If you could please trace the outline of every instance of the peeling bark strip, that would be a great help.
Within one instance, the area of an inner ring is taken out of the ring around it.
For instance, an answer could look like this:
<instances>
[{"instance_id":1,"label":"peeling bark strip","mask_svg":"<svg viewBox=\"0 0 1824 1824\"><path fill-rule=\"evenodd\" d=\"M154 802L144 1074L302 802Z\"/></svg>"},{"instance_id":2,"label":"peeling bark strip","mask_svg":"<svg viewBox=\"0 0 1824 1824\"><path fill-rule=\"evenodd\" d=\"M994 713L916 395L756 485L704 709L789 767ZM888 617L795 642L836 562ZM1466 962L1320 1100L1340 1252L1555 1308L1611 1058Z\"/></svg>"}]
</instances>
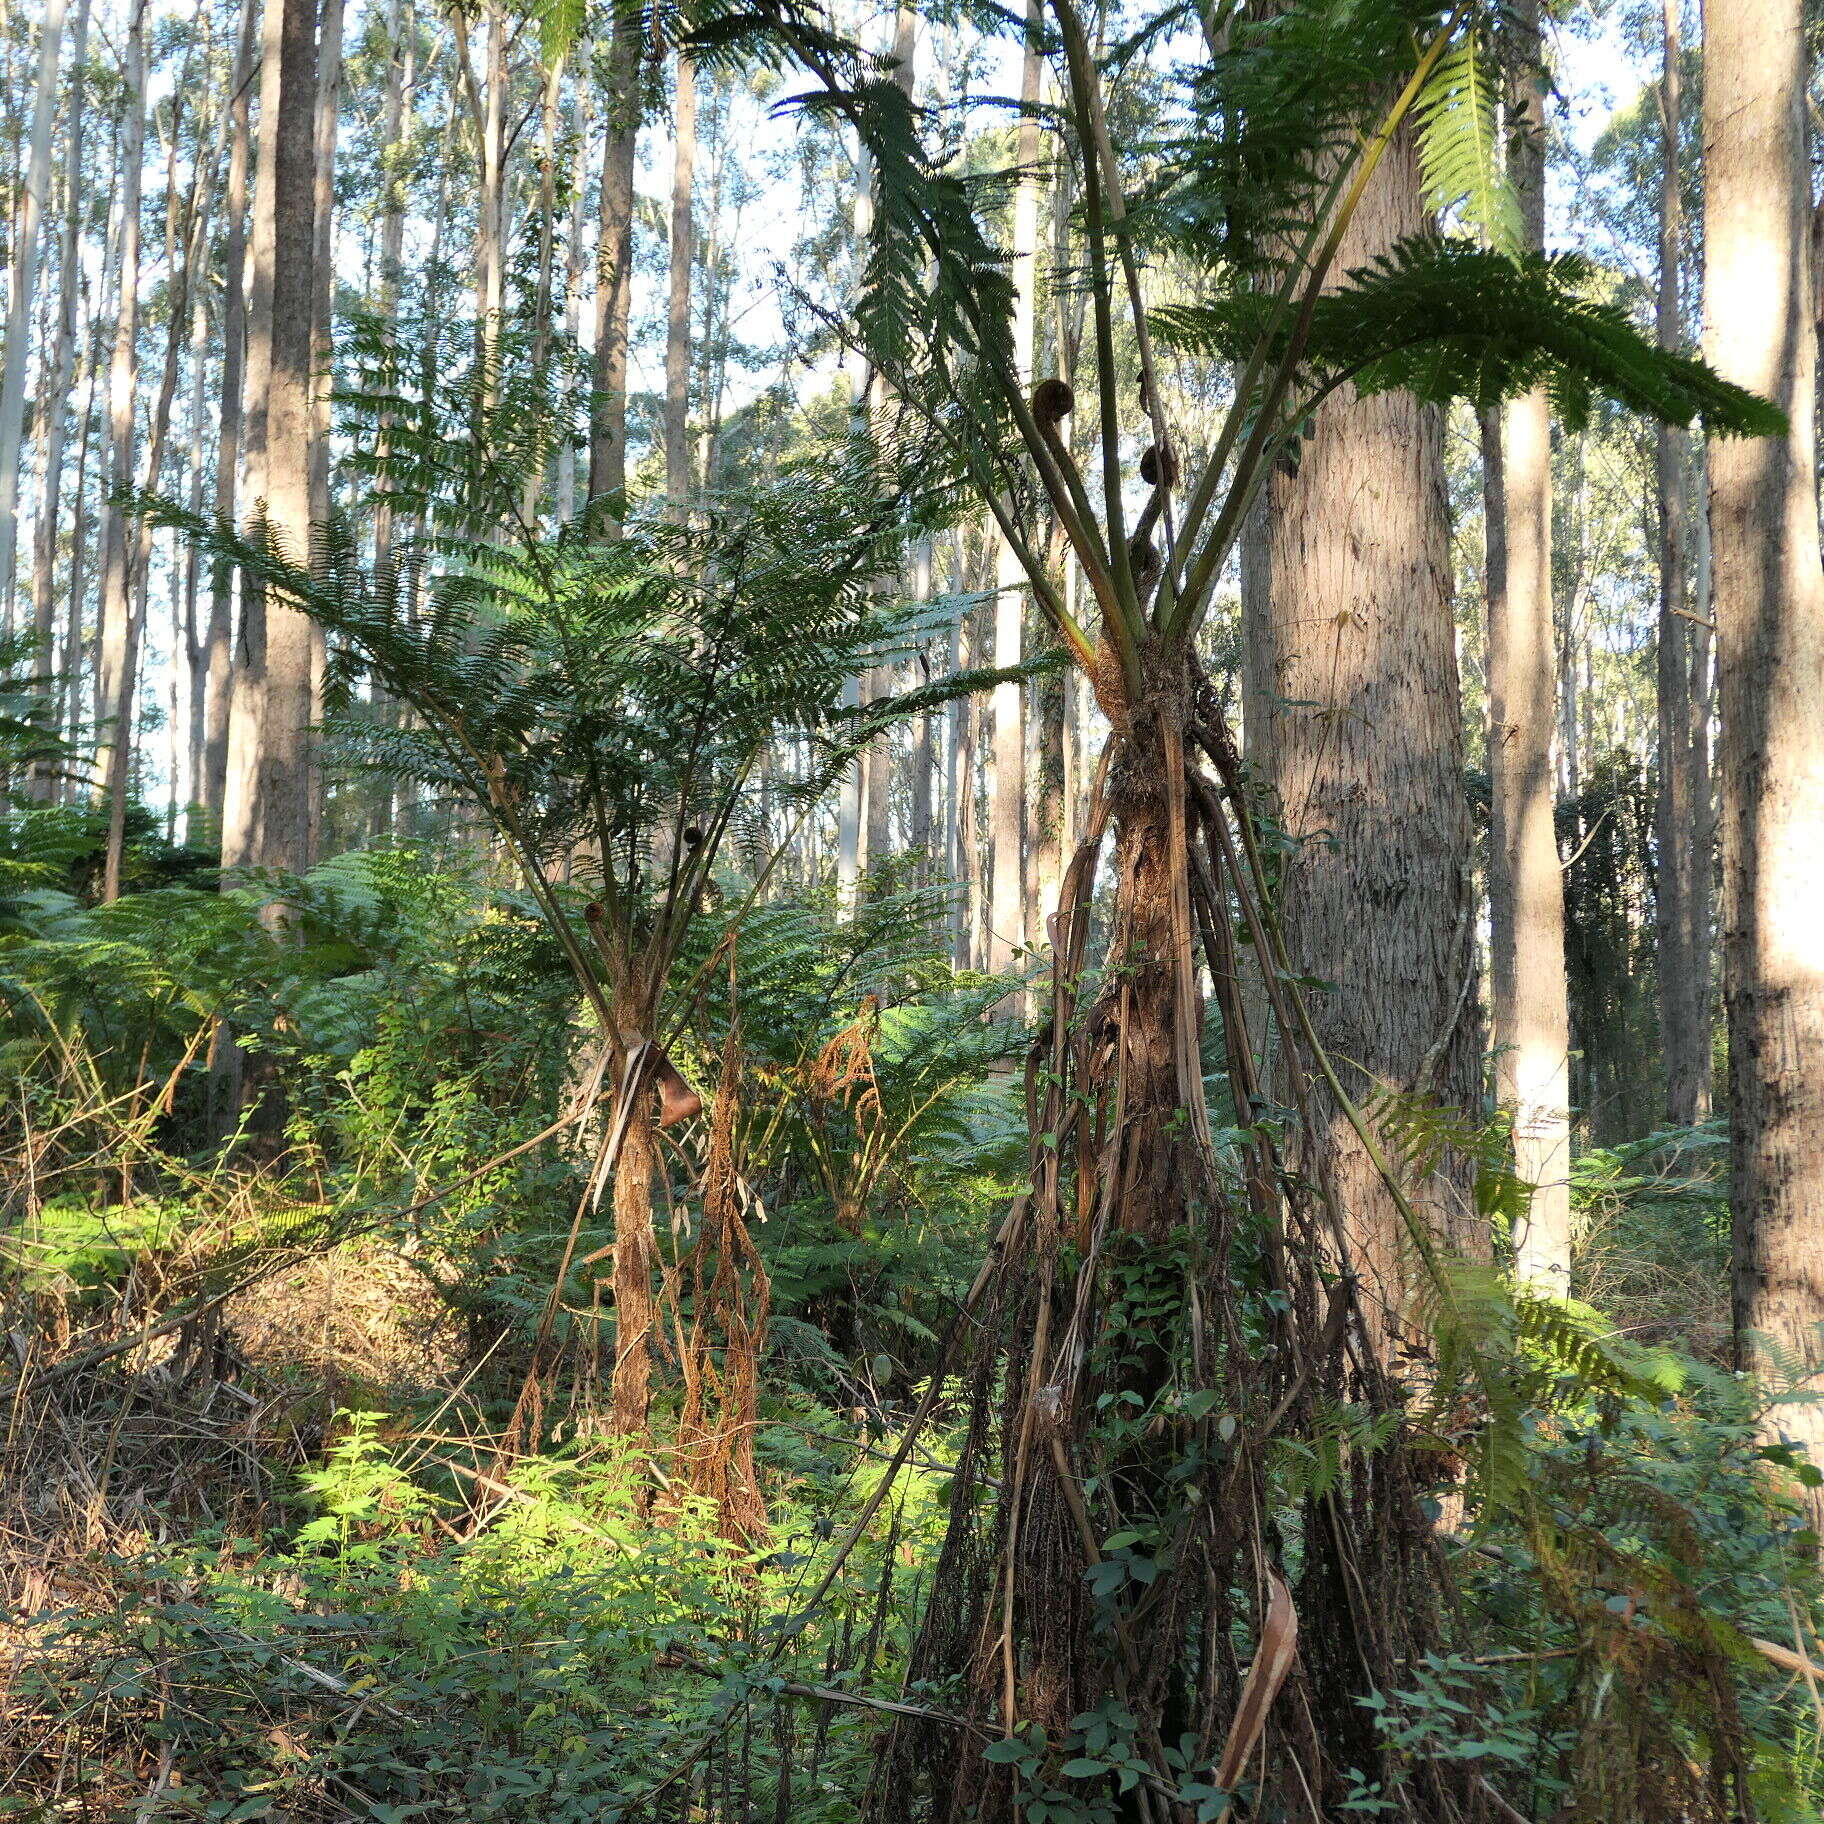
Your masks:
<instances>
[{"instance_id":1,"label":"peeling bark strip","mask_svg":"<svg viewBox=\"0 0 1824 1824\"><path fill-rule=\"evenodd\" d=\"M1716 442L1711 453L1711 509L1723 733L1724 965L1729 1034L1737 1352L1744 1364L1765 1365L1759 1335L1808 1369L1824 1363L1817 1327L1824 1316L1824 966L1817 921L1824 898L1824 579L1816 513L1816 329L1808 230L1810 196L1804 115L1808 65L1800 0L1708 0L1705 10L1706 310L1709 358L1720 373L1778 403L1790 421L1787 436ZM1777 1426L1824 1460L1824 1407L1792 1405L1776 1409Z\"/></svg>"}]
</instances>

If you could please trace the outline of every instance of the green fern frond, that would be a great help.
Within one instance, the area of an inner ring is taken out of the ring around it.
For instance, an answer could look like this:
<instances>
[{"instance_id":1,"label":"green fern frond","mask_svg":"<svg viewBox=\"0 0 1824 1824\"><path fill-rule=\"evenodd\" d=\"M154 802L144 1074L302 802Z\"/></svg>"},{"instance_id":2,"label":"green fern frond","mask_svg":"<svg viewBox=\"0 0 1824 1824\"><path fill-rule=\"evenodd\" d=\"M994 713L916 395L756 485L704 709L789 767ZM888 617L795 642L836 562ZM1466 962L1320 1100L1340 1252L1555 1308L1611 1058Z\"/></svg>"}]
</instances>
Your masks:
<instances>
[{"instance_id":1,"label":"green fern frond","mask_svg":"<svg viewBox=\"0 0 1824 1824\"><path fill-rule=\"evenodd\" d=\"M1472 33L1444 55L1413 107L1416 137L1427 205L1441 218L1453 215L1494 251L1514 257L1521 253L1523 232L1518 201L1504 170L1499 137L1499 83L1480 42Z\"/></svg>"}]
</instances>

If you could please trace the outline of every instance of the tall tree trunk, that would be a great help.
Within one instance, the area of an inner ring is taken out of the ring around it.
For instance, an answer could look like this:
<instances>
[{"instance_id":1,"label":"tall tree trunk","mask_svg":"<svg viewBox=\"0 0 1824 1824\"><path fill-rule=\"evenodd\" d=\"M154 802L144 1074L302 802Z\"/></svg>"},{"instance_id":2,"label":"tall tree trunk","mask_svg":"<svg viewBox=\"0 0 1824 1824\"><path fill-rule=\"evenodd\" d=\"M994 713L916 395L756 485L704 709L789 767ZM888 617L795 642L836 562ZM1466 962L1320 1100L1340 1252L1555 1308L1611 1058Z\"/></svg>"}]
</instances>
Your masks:
<instances>
[{"instance_id":1,"label":"tall tree trunk","mask_svg":"<svg viewBox=\"0 0 1824 1824\"><path fill-rule=\"evenodd\" d=\"M1759 1362L1758 1333L1811 1369L1823 1360L1817 1327L1824 1318L1824 977L1815 933L1824 894L1824 576L1817 521L1816 417L1817 337L1809 243L1810 192L1805 120L1808 68L1801 0L1707 0L1704 11L1705 309L1707 356L1721 374L1775 402L1789 419L1785 436L1716 442L1710 453L1710 503L1722 724L1725 997L1729 1034L1736 1348L1743 1365ZM1778 1425L1824 1462L1824 1410L1813 1404L1777 1407Z\"/></svg>"},{"instance_id":2,"label":"tall tree trunk","mask_svg":"<svg viewBox=\"0 0 1824 1824\"><path fill-rule=\"evenodd\" d=\"M596 270L594 386L597 396L592 414L588 487L591 500L623 495L626 479L626 384L632 272L634 176L640 115L641 30L643 15L637 7L617 4L610 46L607 105ZM609 534L623 511L617 503L601 509L600 529Z\"/></svg>"},{"instance_id":3,"label":"tall tree trunk","mask_svg":"<svg viewBox=\"0 0 1824 1824\"><path fill-rule=\"evenodd\" d=\"M403 167L411 134L411 119L416 87L416 28L410 7L401 0L392 0L388 23L389 52L382 125L379 308L386 327L389 349L395 346L402 281L406 194ZM374 567L376 575L391 576L396 525L388 486L381 482L373 513ZM377 453L383 464L390 452L390 421L383 413L377 435ZM390 784L385 828L391 828Z\"/></svg>"},{"instance_id":4,"label":"tall tree trunk","mask_svg":"<svg viewBox=\"0 0 1824 1824\"><path fill-rule=\"evenodd\" d=\"M1293 465L1284 463L1272 478L1249 592L1260 696L1248 706L1261 738L1250 747L1276 794L1285 829L1302 844L1285 869L1282 896L1287 945L1294 967L1335 987L1311 994L1312 1023L1352 1096L1433 1094L1457 1110L1477 1107L1480 1040L1468 983L1474 934L1470 828L1466 801L1440 416L1401 392L1359 400L1346 392L1321 407ZM1402 1218L1347 1120L1318 1096L1312 1145L1329 1148L1373 1320L1392 1328L1404 1306ZM1339 273L1360 267L1424 225L1414 148L1401 134L1372 177L1334 264ZM1467 1247L1480 1244L1463 1172L1440 1170L1414 1197L1435 1231Z\"/></svg>"},{"instance_id":5,"label":"tall tree trunk","mask_svg":"<svg viewBox=\"0 0 1824 1824\"><path fill-rule=\"evenodd\" d=\"M333 344L335 159L341 88L344 0L322 0L313 132L313 283L311 313L311 404L309 464L309 514L312 527L324 527L331 513L330 453ZM323 850L324 782L322 767L312 764L308 770L309 828L306 861L313 864ZM311 723L321 722L328 654L323 628L311 622Z\"/></svg>"},{"instance_id":6,"label":"tall tree trunk","mask_svg":"<svg viewBox=\"0 0 1824 1824\"><path fill-rule=\"evenodd\" d=\"M97 673L97 716L103 727L96 763L104 803L124 798L132 737L132 626L131 527L129 513L118 502L134 483L134 396L137 380L137 338L145 111L144 82L144 18L147 0L134 0L122 54L122 79L125 96L121 144L121 237L116 316L108 382L108 500L104 508L100 651Z\"/></svg>"},{"instance_id":7,"label":"tall tree trunk","mask_svg":"<svg viewBox=\"0 0 1824 1824\"><path fill-rule=\"evenodd\" d=\"M1515 1238L1516 1270L1524 1281L1563 1296L1570 1284L1569 1014L1565 968L1563 879L1556 839L1552 747L1557 703L1551 556L1551 424L1548 391L1540 384L1501 410L1500 539L1490 538L1488 573L1489 758L1493 812L1490 849L1496 1094L1511 1116L1515 1172L1531 1189ZM1522 0L1514 12L1515 66L1509 82L1510 167L1528 249L1544 248L1544 73L1538 0Z\"/></svg>"},{"instance_id":8,"label":"tall tree trunk","mask_svg":"<svg viewBox=\"0 0 1824 1824\"><path fill-rule=\"evenodd\" d=\"M66 0L45 0L39 26L39 63L30 137L29 164L13 227L14 257L9 292L3 361L0 365L0 600L10 601L13 592L17 541L18 488L39 231L49 192L52 144ZM70 171L71 184L80 189L81 171Z\"/></svg>"},{"instance_id":9,"label":"tall tree trunk","mask_svg":"<svg viewBox=\"0 0 1824 1824\"><path fill-rule=\"evenodd\" d=\"M250 461L260 477L252 505L267 535L285 561L303 566L310 555L311 334L315 292L314 109L316 86L315 8L311 0L268 0L254 225L254 279L248 343ZM308 861L310 806L311 623L298 605L279 591L247 589L232 711L223 822L223 868L302 868Z\"/></svg>"},{"instance_id":10,"label":"tall tree trunk","mask_svg":"<svg viewBox=\"0 0 1824 1824\"><path fill-rule=\"evenodd\" d=\"M65 193L59 255L59 299L47 397L42 497L34 535L33 623L37 646L47 673L45 690L55 713L58 688L55 672L56 603L55 575L70 398L75 378L78 313L82 290L81 231L86 196L83 157L87 101L84 70L90 6L88 0L78 0L71 46L73 80L65 152ZM28 781L29 796L46 802L54 795L55 775L49 767L33 768Z\"/></svg>"},{"instance_id":11,"label":"tall tree trunk","mask_svg":"<svg viewBox=\"0 0 1824 1824\"><path fill-rule=\"evenodd\" d=\"M1667 1077L1666 1116L1672 1123L1689 1124L1708 1115L1711 1066L1707 1003L1710 860L1706 841L1709 822L1698 802L1698 775L1708 748L1708 728L1696 725L1693 683L1694 627L1688 616L1687 502L1690 440L1679 427L1661 426L1656 437L1656 490L1660 537L1660 606L1657 635L1658 793L1656 804L1656 912L1661 1039ZM1659 197L1657 335L1661 347L1676 349L1682 344L1680 143L1682 126L1679 0L1665 0L1660 101L1664 148Z\"/></svg>"},{"instance_id":12,"label":"tall tree trunk","mask_svg":"<svg viewBox=\"0 0 1824 1824\"><path fill-rule=\"evenodd\" d=\"M184 803L187 807L185 841L193 841L198 833L194 812L199 796L204 747L205 652L198 617L201 556L194 543L187 543L182 564L182 598L174 645L173 666L181 652L184 689L183 744ZM206 283L194 287L191 308L188 486L185 500L190 513L199 520L203 511L206 467L207 359L209 320ZM174 717L174 733L180 725Z\"/></svg>"},{"instance_id":13,"label":"tall tree trunk","mask_svg":"<svg viewBox=\"0 0 1824 1824\"><path fill-rule=\"evenodd\" d=\"M246 216L250 147L249 116L258 0L245 0L234 67L230 146L225 211L220 407L213 508L217 523L231 525L236 520L242 437L248 279ZM203 760L197 795L204 808L219 822L224 800L231 699L234 677L232 641L235 574L233 566L219 559L213 564L205 659Z\"/></svg>"},{"instance_id":14,"label":"tall tree trunk","mask_svg":"<svg viewBox=\"0 0 1824 1824\"><path fill-rule=\"evenodd\" d=\"M181 365L192 278L204 256L225 123L219 117L211 149L205 155L199 118L188 192L180 207L178 184L181 112L174 104L166 167L165 269L168 275L166 344L159 388L151 416L141 488L144 492L160 491L170 424ZM120 892L132 739L133 708L137 696L139 657L148 609L152 526L141 516L131 525L126 567L129 596L124 653L116 686L116 725L123 733L111 751L112 763L105 777L109 816L103 896L110 901ZM176 94L179 104L187 91L187 69L179 72Z\"/></svg>"},{"instance_id":15,"label":"tall tree trunk","mask_svg":"<svg viewBox=\"0 0 1824 1824\"><path fill-rule=\"evenodd\" d=\"M1026 940L1024 857L1027 836L1025 758L1024 694L1019 682L1002 682L993 689L993 780L990 800L991 862L988 969L997 972L1009 969ZM1037 237L1042 193L1040 125L1037 116L1043 69L1040 5L1028 0L1021 86L1022 115L1016 143L1017 175L1012 205L1011 272L1015 293L1013 333L1021 386L1030 387L1036 342ZM1020 663L1026 601L1025 576L1017 553L1004 538L998 542L994 620L994 665L1001 670Z\"/></svg>"},{"instance_id":16,"label":"tall tree trunk","mask_svg":"<svg viewBox=\"0 0 1824 1824\"><path fill-rule=\"evenodd\" d=\"M564 321L566 338L574 345L580 328L582 275L583 212L588 156L589 124L589 96L586 87L574 105L577 143L568 237L565 252ZM577 507L577 462L576 441L566 416L555 459L554 510L558 525L568 524L575 518Z\"/></svg>"},{"instance_id":17,"label":"tall tree trunk","mask_svg":"<svg viewBox=\"0 0 1824 1824\"><path fill-rule=\"evenodd\" d=\"M669 235L669 290L666 352L665 453L666 489L672 515L682 518L690 492L692 467L689 439L689 381L691 365L692 287L694 252L692 201L697 132L694 60L682 49L677 53L674 110L674 147Z\"/></svg>"}]
</instances>

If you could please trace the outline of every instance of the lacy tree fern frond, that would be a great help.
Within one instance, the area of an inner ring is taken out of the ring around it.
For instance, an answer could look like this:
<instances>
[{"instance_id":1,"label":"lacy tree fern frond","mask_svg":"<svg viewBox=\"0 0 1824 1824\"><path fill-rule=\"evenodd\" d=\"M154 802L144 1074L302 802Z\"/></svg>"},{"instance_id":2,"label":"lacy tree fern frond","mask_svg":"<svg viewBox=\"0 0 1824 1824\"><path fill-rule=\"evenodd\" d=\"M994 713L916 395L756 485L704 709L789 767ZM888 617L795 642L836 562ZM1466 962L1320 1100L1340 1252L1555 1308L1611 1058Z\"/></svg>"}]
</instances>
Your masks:
<instances>
[{"instance_id":1,"label":"lacy tree fern frond","mask_svg":"<svg viewBox=\"0 0 1824 1824\"><path fill-rule=\"evenodd\" d=\"M1471 33L1441 59L1431 79L1414 104L1416 138L1428 206L1439 216L1454 215L1490 249L1513 258L1522 251L1522 229L1518 201L1504 171L1499 136L1499 79L1480 41Z\"/></svg>"},{"instance_id":2,"label":"lacy tree fern frond","mask_svg":"<svg viewBox=\"0 0 1824 1824\"><path fill-rule=\"evenodd\" d=\"M1507 256L1459 238L1408 240L1315 302L1298 356L1308 390L1300 416L1346 381L1365 394L1405 388L1430 404L1462 399L1482 408L1545 383L1560 419L1572 429L1586 424L1599 396L1659 421L1683 424L1699 419L1717 434L1768 435L1784 423L1774 407L1715 375L1702 362L1653 347L1617 307L1596 297L1598 270L1579 254ZM1264 336L1278 354L1289 350L1290 327L1274 321L1271 300L1241 292L1204 304L1163 309L1153 315L1161 339L1186 350L1229 359L1246 356Z\"/></svg>"}]
</instances>

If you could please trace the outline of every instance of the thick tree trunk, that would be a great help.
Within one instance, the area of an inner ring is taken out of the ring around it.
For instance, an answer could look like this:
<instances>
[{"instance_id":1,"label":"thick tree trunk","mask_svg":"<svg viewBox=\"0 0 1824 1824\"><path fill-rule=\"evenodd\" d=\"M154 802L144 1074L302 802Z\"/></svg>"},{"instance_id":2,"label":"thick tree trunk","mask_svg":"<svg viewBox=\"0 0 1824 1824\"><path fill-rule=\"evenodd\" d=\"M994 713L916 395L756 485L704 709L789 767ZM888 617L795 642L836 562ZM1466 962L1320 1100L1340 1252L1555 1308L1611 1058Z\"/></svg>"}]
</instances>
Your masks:
<instances>
[{"instance_id":1,"label":"thick tree trunk","mask_svg":"<svg viewBox=\"0 0 1824 1824\"><path fill-rule=\"evenodd\" d=\"M49 195L52 134L55 116L66 0L45 0L39 23L38 69L29 146L29 162L12 229L14 259L9 292L3 359L0 363L0 601L11 601L17 545L17 514L26 382L40 227ZM81 170L72 168L68 178L73 187L81 188Z\"/></svg>"},{"instance_id":2,"label":"thick tree trunk","mask_svg":"<svg viewBox=\"0 0 1824 1824\"><path fill-rule=\"evenodd\" d=\"M594 387L598 396L592 414L588 487L591 500L622 494L626 480L626 388L633 243L634 174L640 118L641 33L643 16L637 7L617 7L609 54L607 115L600 202L600 222L596 266ZM622 509L604 510L602 529L610 532Z\"/></svg>"},{"instance_id":3,"label":"thick tree trunk","mask_svg":"<svg viewBox=\"0 0 1824 1824\"><path fill-rule=\"evenodd\" d=\"M1658 981L1668 1120L1684 1125L1700 1120L1709 1113L1711 1067L1707 983L1709 971L1710 820L1700 800L1700 776L1707 773L1708 720L1698 721L1694 674L1696 629L1689 617L1686 507L1689 479L1689 438L1681 428L1662 425L1657 432L1656 489L1660 537L1660 606L1657 637L1657 689L1659 790L1656 804ZM1680 289L1681 211L1679 157L1682 117L1680 78L1681 36L1678 0L1665 0L1661 102L1664 149L1659 202L1658 342L1674 350L1684 342Z\"/></svg>"},{"instance_id":4,"label":"thick tree trunk","mask_svg":"<svg viewBox=\"0 0 1824 1824\"><path fill-rule=\"evenodd\" d=\"M1776 402L1790 422L1784 437L1717 441L1710 453L1710 504L1721 695L1725 990L1729 1035L1737 1350L1744 1364L1759 1362L1758 1333L1810 1368L1824 1362L1817 1326L1824 1317L1824 964L1815 933L1824 894L1824 566L1820 563L1816 486L1816 326L1808 234L1810 202L1805 116L1808 69L1801 0L1706 0L1704 101L1707 355L1720 373ZM1812 1404L1776 1407L1777 1424L1824 1462L1824 1410Z\"/></svg>"},{"instance_id":5,"label":"thick tree trunk","mask_svg":"<svg viewBox=\"0 0 1824 1824\"><path fill-rule=\"evenodd\" d=\"M1471 985L1474 925L1440 417L1399 392L1367 399L1339 396L1320 409L1291 474L1285 464L1273 477L1250 586L1250 643L1260 686L1249 702L1252 755L1272 784L1287 831L1302 843L1283 873L1282 912L1292 966L1335 987L1309 995L1313 1025L1352 1095L1436 1095L1448 1109L1477 1108L1480 1044ZM1329 1148L1371 1316L1391 1328L1404 1307L1402 1218L1347 1121L1318 1097L1313 1145ZM1335 263L1338 272L1357 268L1423 226L1415 153L1402 135L1376 171ZM1444 1168L1413 1190L1434 1232L1468 1249L1483 1245L1462 1172Z\"/></svg>"},{"instance_id":6,"label":"thick tree trunk","mask_svg":"<svg viewBox=\"0 0 1824 1824\"><path fill-rule=\"evenodd\" d=\"M253 507L284 560L302 566L310 555L311 335L315 292L314 123L316 44L313 0L270 0L263 73L248 370L249 387L264 378L264 397L250 393L250 458L260 477ZM312 623L296 604L277 591L246 591L240 665L234 688L223 821L223 868L301 868L307 863L310 829Z\"/></svg>"},{"instance_id":7,"label":"thick tree trunk","mask_svg":"<svg viewBox=\"0 0 1824 1824\"><path fill-rule=\"evenodd\" d=\"M1500 537L1489 541L1488 604L1489 759L1493 815L1490 849L1496 1095L1511 1118L1515 1173L1531 1190L1514 1238L1516 1271L1523 1280L1551 1293L1569 1293L1571 1248L1568 996L1565 971L1563 879L1556 839L1552 748L1556 714L1556 675L1551 562L1551 426L1548 394L1541 384L1501 410ZM1525 0L1515 13L1518 63L1509 86L1510 166L1528 248L1544 249L1544 76L1537 0Z\"/></svg>"},{"instance_id":8,"label":"thick tree trunk","mask_svg":"<svg viewBox=\"0 0 1824 1824\"><path fill-rule=\"evenodd\" d=\"M692 286L694 255L692 196L696 150L695 63L685 51L677 54L673 126L674 146L670 219L669 286L666 353L665 448L666 489L671 512L682 518L690 494L692 469L689 438L689 379L691 366Z\"/></svg>"}]
</instances>

